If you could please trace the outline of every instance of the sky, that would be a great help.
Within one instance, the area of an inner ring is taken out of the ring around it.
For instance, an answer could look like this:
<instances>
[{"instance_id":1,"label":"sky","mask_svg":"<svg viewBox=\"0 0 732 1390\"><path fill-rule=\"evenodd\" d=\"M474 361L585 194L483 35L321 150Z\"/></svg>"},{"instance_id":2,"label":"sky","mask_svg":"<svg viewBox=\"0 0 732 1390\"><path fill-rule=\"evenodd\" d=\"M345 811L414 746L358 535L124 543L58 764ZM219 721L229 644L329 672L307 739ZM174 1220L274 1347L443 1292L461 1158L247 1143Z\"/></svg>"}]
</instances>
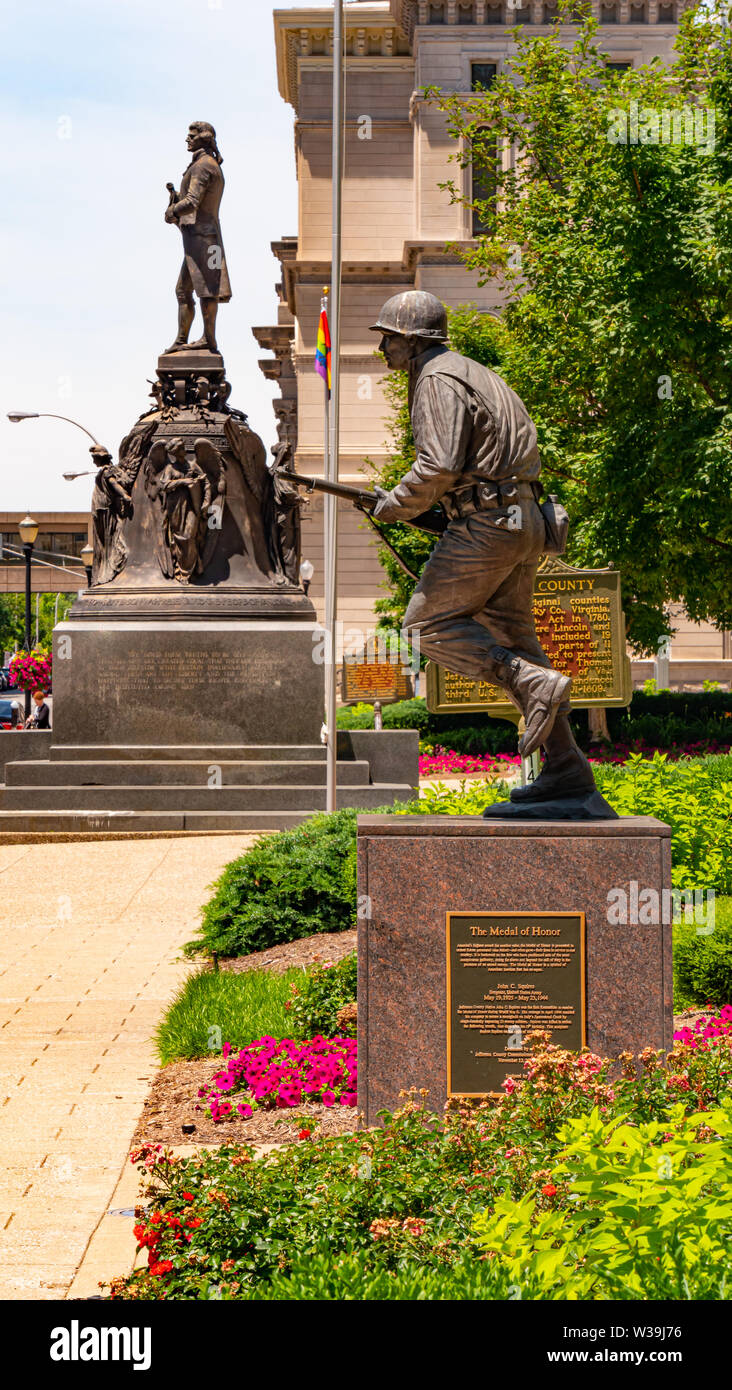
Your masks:
<instances>
[{"instance_id":1,"label":"sky","mask_svg":"<svg viewBox=\"0 0 732 1390\"><path fill-rule=\"evenodd\" d=\"M206 120L215 125L226 183L220 216L233 299L218 310L218 338L233 389L230 403L244 410L269 449L276 435L271 401L278 392L256 366L263 352L250 327L275 323L279 267L269 243L298 230L292 110L277 93L272 5L260 0L27 0L0 6L0 110L4 140L2 211L0 215L0 510L85 510L90 504L92 477L66 483L61 474L91 466L84 434L51 418L12 424L5 417L13 409L73 416L113 452L147 404L158 355L174 340L177 321L175 286L182 257L180 231L164 222L168 181L178 184L189 159L184 142L190 120ZM201 332L198 312L191 337Z\"/></svg>"}]
</instances>

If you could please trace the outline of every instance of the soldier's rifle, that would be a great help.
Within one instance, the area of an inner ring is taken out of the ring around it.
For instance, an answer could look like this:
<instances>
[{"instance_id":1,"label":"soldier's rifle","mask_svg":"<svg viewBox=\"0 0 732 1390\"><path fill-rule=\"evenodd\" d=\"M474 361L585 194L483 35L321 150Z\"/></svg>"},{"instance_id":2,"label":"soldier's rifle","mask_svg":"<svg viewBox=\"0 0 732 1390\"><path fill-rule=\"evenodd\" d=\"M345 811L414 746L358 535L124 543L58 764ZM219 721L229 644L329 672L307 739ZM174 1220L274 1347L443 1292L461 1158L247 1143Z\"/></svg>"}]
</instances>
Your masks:
<instances>
[{"instance_id":1,"label":"soldier's rifle","mask_svg":"<svg viewBox=\"0 0 732 1390\"><path fill-rule=\"evenodd\" d=\"M367 519L380 538L382 542L405 573L415 582L419 579L388 539L383 530L372 514L379 500L378 495L374 492L343 483L335 482L321 478L304 475L287 470L287 478L297 486L304 487L308 492L317 491L348 500L365 514ZM437 506L410 519L405 518L403 524L410 526L432 535L441 535L446 528L447 522L445 515L441 508Z\"/></svg>"}]
</instances>

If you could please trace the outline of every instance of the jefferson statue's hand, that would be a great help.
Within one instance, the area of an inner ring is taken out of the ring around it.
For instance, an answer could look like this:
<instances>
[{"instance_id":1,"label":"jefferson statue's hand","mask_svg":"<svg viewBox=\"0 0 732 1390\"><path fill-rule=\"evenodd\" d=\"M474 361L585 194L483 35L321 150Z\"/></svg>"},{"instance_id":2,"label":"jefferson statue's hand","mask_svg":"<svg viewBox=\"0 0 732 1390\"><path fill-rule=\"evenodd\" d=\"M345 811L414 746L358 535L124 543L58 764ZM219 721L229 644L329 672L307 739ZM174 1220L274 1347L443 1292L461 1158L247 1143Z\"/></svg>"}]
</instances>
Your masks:
<instances>
[{"instance_id":1,"label":"jefferson statue's hand","mask_svg":"<svg viewBox=\"0 0 732 1390\"><path fill-rule=\"evenodd\" d=\"M169 206L165 212L165 221L168 223L174 223L176 220L176 212L174 206Z\"/></svg>"}]
</instances>

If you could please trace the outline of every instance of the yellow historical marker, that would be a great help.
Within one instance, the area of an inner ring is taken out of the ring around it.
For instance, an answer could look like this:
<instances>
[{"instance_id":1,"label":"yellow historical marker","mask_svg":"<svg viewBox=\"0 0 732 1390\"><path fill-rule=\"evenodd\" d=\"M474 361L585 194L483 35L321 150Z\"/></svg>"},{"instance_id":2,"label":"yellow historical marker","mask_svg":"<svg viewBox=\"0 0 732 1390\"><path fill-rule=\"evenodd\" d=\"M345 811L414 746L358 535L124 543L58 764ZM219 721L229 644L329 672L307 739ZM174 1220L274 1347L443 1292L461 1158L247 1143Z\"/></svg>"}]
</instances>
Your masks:
<instances>
[{"instance_id":1,"label":"yellow historical marker","mask_svg":"<svg viewBox=\"0 0 732 1390\"><path fill-rule=\"evenodd\" d=\"M621 604L620 575L615 569L575 569L556 557L545 557L536 575L533 603L534 618L538 638L553 668L572 676L571 703L573 708L624 707L630 703L632 692L631 666L626 652L625 621ZM492 717L518 722L521 714L505 697L500 688L487 682L474 681L431 662L427 666L427 708L434 713L482 711Z\"/></svg>"}]
</instances>

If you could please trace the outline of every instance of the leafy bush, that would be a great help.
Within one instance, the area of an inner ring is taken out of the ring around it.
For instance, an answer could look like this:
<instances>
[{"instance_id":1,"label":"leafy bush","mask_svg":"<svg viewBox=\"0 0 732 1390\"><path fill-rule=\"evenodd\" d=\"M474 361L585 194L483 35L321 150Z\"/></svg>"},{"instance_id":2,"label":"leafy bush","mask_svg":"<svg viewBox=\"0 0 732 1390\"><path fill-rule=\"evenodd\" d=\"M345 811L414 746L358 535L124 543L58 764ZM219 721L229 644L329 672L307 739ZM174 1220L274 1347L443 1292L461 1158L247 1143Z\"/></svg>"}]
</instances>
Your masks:
<instances>
[{"instance_id":1,"label":"leafy bush","mask_svg":"<svg viewBox=\"0 0 732 1390\"><path fill-rule=\"evenodd\" d=\"M362 1297L402 1297L422 1283L427 1298L447 1297L460 1287L486 1298L566 1298L567 1278L583 1279L581 1260L602 1249L604 1203L608 1209L607 1233L620 1252L609 1282L592 1281L586 1297L622 1297L621 1280L642 1297L720 1297L710 1262L714 1255L719 1281L732 1275L730 1255L719 1250L729 1224L726 1212L731 1133L732 1029L722 1028L695 1047L679 1041L667 1058L648 1048L637 1061L625 1054L620 1077L610 1077L609 1064L588 1053L572 1054L546 1044L546 1034L535 1034L523 1081L497 1103L452 1102L441 1119L422 1109L415 1095L383 1127L338 1137L307 1137L254 1162L251 1148L230 1146L178 1160L158 1146L146 1146L131 1156L145 1174L146 1216L136 1229L138 1244L148 1251L148 1265L113 1283L115 1298L172 1300L288 1297L288 1279L294 1296L337 1296L355 1270ZM506 1231L501 1255L481 1262L492 1217L515 1219L520 1204L529 1201L520 1214L526 1258L518 1279L511 1264L511 1230ZM673 1295L674 1202L679 1216L679 1278L688 1280L690 1294ZM649 1275L647 1239L661 1259ZM624 1198L627 1206L626 1233L617 1237ZM663 1204L664 1222L657 1220L650 1196ZM622 1264L631 1243L638 1257L633 1265ZM644 1232L644 1213L659 1231ZM544 1218L553 1234L545 1249ZM323 1268L326 1257L335 1269L328 1277Z\"/></svg>"},{"instance_id":2,"label":"leafy bush","mask_svg":"<svg viewBox=\"0 0 732 1390\"><path fill-rule=\"evenodd\" d=\"M716 902L714 930L709 934L699 932L694 925L681 923L674 931L674 956L675 998L678 1006L700 1005L704 1007L724 1005L732 1001L732 900L723 899Z\"/></svg>"},{"instance_id":3,"label":"leafy bush","mask_svg":"<svg viewBox=\"0 0 732 1390\"><path fill-rule=\"evenodd\" d=\"M238 859L228 865L215 886L214 896L204 909L200 936L185 947L186 955L245 955L277 943L323 932L346 930L354 924L356 907L356 810L348 809L331 815L317 814L295 830L264 837ZM673 885L679 889L714 888L717 893L732 894L732 758L724 757L669 762L662 754L648 760L634 754L622 768L609 764L596 767L596 779L601 792L620 815L653 815L672 826ZM415 800L382 809L393 814L480 814L485 806L507 798L506 785L475 780L455 789L436 784Z\"/></svg>"},{"instance_id":4,"label":"leafy bush","mask_svg":"<svg viewBox=\"0 0 732 1390\"><path fill-rule=\"evenodd\" d=\"M492 752L515 752L517 745L516 725L509 721L491 719L470 714L449 713L443 715L429 713L424 698L415 698L383 706L382 714L384 728L417 729L423 738L461 753ZM338 708L337 719L339 728L374 728L373 706L361 704L356 706Z\"/></svg>"},{"instance_id":5,"label":"leafy bush","mask_svg":"<svg viewBox=\"0 0 732 1390\"><path fill-rule=\"evenodd\" d=\"M244 955L316 933L347 930L354 924L356 907L356 810L344 810L331 814L317 814L293 830L262 837L246 853L227 866L214 887L214 896L203 909L200 937L185 946L186 955Z\"/></svg>"},{"instance_id":6,"label":"leafy bush","mask_svg":"<svg viewBox=\"0 0 732 1390\"><path fill-rule=\"evenodd\" d=\"M472 1250L464 1251L451 1266L433 1270L418 1263L394 1270L382 1264L375 1266L368 1252L358 1251L334 1255L326 1248L295 1259L287 1273L275 1272L267 1284L242 1289L236 1296L239 1300L272 1301L451 1301L504 1300L513 1296L511 1284L506 1272L487 1261L476 1260Z\"/></svg>"},{"instance_id":7,"label":"leafy bush","mask_svg":"<svg viewBox=\"0 0 732 1390\"><path fill-rule=\"evenodd\" d=\"M661 692L651 695L635 690L628 709L607 710L608 726L612 742L626 748L640 742L650 749L708 743L729 745L732 740L732 693L724 691L700 692ZM383 712L384 728L416 728L424 741L464 754L515 752L517 747L516 724L475 713L430 713L422 697L385 706ZM338 710L338 728L373 728L373 706L362 704L354 707L343 707ZM575 710L572 714L572 724L579 743L586 750L590 745L587 711Z\"/></svg>"},{"instance_id":8,"label":"leafy bush","mask_svg":"<svg viewBox=\"0 0 732 1390\"><path fill-rule=\"evenodd\" d=\"M732 1270L732 1198L728 1178L732 1149L732 1105L686 1117L679 1107L670 1119L637 1125L610 1120L604 1124L598 1109L563 1126L558 1137L564 1146L552 1176L557 1181L542 1186L539 1193L557 1201L556 1207L529 1195L519 1204L505 1197L498 1200L493 1211L476 1218L474 1227L478 1244L514 1284L518 1295L529 1298L694 1300L725 1299Z\"/></svg>"},{"instance_id":9,"label":"leafy bush","mask_svg":"<svg viewBox=\"0 0 732 1390\"><path fill-rule=\"evenodd\" d=\"M314 967L290 985L290 998L286 1005L290 1030L297 1038L309 1038L318 1033L330 1038L338 1034L349 1037L356 1037L356 1025L357 957L354 951L336 964Z\"/></svg>"},{"instance_id":10,"label":"leafy bush","mask_svg":"<svg viewBox=\"0 0 732 1390\"><path fill-rule=\"evenodd\" d=\"M280 975L270 971L251 971L239 974L209 971L192 975L178 992L156 1031L156 1044L162 1065L178 1060L199 1058L220 1053L225 1042L237 1048L264 1034L282 1035L289 1029L286 1010L291 987L300 972L292 969Z\"/></svg>"},{"instance_id":11,"label":"leafy bush","mask_svg":"<svg viewBox=\"0 0 732 1390\"><path fill-rule=\"evenodd\" d=\"M732 781L717 781L705 765L693 762L670 765L664 756L657 753L651 761L634 754L621 769L605 767L596 769L596 780L600 790L619 815L651 815L669 824L672 831L672 874L674 886L680 889L691 887L713 888L719 893L732 894Z\"/></svg>"}]
</instances>

